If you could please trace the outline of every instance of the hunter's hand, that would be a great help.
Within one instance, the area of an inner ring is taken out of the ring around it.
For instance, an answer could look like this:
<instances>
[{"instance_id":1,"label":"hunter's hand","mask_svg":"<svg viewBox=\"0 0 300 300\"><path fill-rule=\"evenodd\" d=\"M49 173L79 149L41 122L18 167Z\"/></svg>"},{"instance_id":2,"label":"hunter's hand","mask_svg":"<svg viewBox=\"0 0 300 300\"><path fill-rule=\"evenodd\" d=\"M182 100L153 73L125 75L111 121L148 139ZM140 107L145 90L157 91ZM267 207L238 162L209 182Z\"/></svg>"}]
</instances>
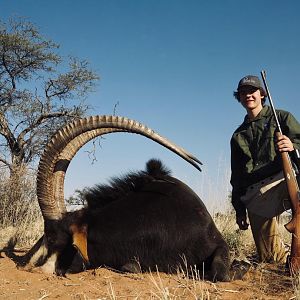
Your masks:
<instances>
[{"instance_id":1,"label":"hunter's hand","mask_svg":"<svg viewBox=\"0 0 300 300\"><path fill-rule=\"evenodd\" d=\"M236 218L236 222L241 230L247 230L249 225L247 222L247 220L246 216L237 216Z\"/></svg>"},{"instance_id":2,"label":"hunter's hand","mask_svg":"<svg viewBox=\"0 0 300 300\"><path fill-rule=\"evenodd\" d=\"M294 150L294 148L293 144L290 139L286 136L284 135L282 135L277 137L277 147L279 152L290 152Z\"/></svg>"}]
</instances>

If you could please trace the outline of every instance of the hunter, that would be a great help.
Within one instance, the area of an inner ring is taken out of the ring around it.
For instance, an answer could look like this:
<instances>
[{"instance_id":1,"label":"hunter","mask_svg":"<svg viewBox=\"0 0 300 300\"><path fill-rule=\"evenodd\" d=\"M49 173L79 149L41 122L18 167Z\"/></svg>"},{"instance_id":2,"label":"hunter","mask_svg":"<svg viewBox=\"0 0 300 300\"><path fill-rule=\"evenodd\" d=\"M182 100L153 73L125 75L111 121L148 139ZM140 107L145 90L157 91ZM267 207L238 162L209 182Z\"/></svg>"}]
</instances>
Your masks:
<instances>
[{"instance_id":1,"label":"hunter","mask_svg":"<svg viewBox=\"0 0 300 300\"><path fill-rule=\"evenodd\" d=\"M281 110L276 110L283 134L280 138L275 139L276 123L271 108L265 104L267 95L258 76L249 75L244 77L239 81L237 89L234 93L234 96L246 110L246 115L243 122L234 132L231 139L231 181L232 189L232 203L236 213L236 222L241 230L246 230L250 224L257 251L259 261L273 263L286 263L289 250L284 244L279 233L278 216L291 207L282 169L280 152L285 151L289 152L293 161L299 166L300 136L300 124L291 113Z\"/></svg>"}]
</instances>

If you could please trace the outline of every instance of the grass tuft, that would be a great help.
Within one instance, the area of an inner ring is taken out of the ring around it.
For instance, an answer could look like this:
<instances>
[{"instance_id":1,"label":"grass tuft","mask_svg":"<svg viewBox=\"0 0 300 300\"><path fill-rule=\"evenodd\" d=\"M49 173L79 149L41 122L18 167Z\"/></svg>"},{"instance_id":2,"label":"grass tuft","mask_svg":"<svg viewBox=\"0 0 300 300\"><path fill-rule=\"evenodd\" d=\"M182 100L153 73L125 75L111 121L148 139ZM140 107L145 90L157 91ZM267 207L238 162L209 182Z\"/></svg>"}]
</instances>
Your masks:
<instances>
[{"instance_id":1,"label":"grass tuft","mask_svg":"<svg viewBox=\"0 0 300 300\"><path fill-rule=\"evenodd\" d=\"M31 172L24 168L22 168L11 177L5 172L0 173L0 244L4 244L13 240L16 246L22 247L31 246L35 240L41 236L43 231L43 222L36 196L36 177L34 172Z\"/></svg>"}]
</instances>

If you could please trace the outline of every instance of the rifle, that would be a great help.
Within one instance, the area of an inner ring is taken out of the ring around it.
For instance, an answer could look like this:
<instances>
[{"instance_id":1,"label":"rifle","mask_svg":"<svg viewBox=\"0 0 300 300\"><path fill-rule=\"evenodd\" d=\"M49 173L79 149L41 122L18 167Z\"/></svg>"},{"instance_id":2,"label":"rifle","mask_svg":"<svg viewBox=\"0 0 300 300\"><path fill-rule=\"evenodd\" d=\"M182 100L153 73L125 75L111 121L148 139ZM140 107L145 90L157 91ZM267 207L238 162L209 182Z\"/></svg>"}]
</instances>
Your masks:
<instances>
[{"instance_id":1,"label":"rifle","mask_svg":"<svg viewBox=\"0 0 300 300\"><path fill-rule=\"evenodd\" d=\"M300 192L295 172L293 168L292 161L288 152L281 152L283 171L291 204L292 210L292 217L289 223L285 224L285 227L292 235L291 251L290 256L288 260L288 264L291 275L298 275L300 270ZM279 122L268 87L266 81L266 72L261 70L261 74L266 91L269 101L276 123L277 128L276 137L280 137L282 133L281 127Z\"/></svg>"}]
</instances>

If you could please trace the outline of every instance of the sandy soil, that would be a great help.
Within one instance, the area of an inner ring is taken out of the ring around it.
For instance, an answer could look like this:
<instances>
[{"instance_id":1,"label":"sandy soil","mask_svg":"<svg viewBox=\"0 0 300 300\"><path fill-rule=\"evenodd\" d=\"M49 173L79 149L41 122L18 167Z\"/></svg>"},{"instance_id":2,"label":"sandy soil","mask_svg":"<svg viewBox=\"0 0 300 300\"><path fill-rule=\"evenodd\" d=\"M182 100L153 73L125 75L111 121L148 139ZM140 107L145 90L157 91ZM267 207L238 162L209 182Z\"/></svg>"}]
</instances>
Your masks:
<instances>
[{"instance_id":1,"label":"sandy soil","mask_svg":"<svg viewBox=\"0 0 300 300\"><path fill-rule=\"evenodd\" d=\"M33 273L18 269L13 261L1 252L0 261L0 299L97 299L208 299L224 299L228 300L243 299L297 299L295 295L295 290L292 279L283 272L285 271L275 266L267 265L260 265L255 267L251 267L244 279L225 283L214 283L206 281L186 278L183 273L173 275L161 273L127 274L122 274L102 268L95 270L90 270L75 274L68 274L65 278L38 273Z\"/></svg>"}]
</instances>

